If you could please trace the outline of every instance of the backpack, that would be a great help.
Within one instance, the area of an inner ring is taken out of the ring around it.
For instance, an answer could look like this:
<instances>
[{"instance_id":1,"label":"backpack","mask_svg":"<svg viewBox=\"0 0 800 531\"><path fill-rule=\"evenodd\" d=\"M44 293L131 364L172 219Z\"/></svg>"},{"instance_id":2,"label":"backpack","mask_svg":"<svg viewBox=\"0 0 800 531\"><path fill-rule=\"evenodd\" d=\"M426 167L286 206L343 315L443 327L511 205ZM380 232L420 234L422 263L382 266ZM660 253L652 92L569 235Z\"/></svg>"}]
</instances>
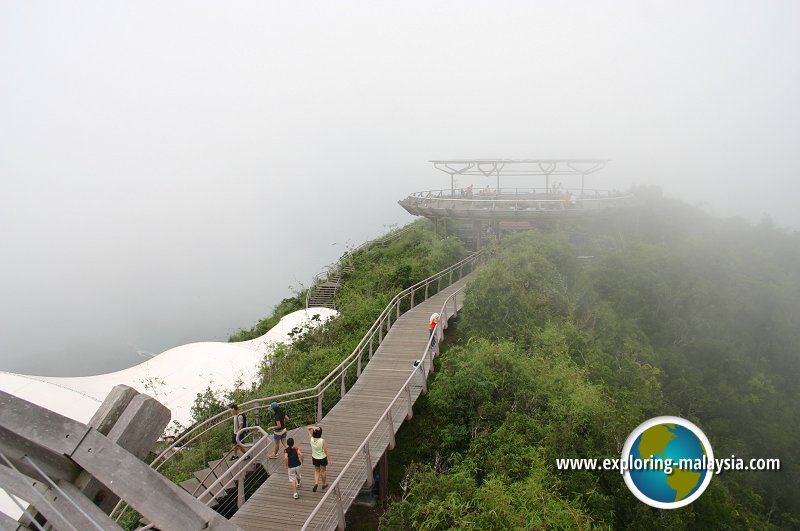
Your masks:
<instances>
[{"instance_id":1,"label":"backpack","mask_svg":"<svg viewBox=\"0 0 800 531\"><path fill-rule=\"evenodd\" d=\"M250 427L250 422L248 421L245 413L238 413L241 418L241 420L240 429L248 427Z\"/></svg>"}]
</instances>

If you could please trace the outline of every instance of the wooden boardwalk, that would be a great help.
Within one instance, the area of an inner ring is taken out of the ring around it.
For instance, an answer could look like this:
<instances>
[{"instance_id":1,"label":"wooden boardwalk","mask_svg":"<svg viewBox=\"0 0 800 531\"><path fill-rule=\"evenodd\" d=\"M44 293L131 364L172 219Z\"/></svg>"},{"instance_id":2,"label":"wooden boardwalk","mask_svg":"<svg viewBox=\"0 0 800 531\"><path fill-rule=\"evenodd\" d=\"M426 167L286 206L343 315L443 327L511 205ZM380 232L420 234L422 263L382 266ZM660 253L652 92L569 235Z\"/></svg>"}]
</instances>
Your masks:
<instances>
[{"instance_id":1,"label":"wooden boardwalk","mask_svg":"<svg viewBox=\"0 0 800 531\"><path fill-rule=\"evenodd\" d=\"M427 328L431 312L440 312L445 300L469 281L472 275L467 276L406 312L391 328L358 379L347 393L322 420L323 437L327 442L332 463L328 468L328 484L333 482L379 420L415 369L413 362L422 357L429 336ZM320 488L315 494L311 489L314 482L314 471L311 462L311 451L306 428L291 430L290 435L304 454L300 499L293 499L282 454L278 460L266 460L270 476L232 518L231 522L248 531L300 529L326 492ZM367 472L365 458L361 466L351 467L340 481L340 494L346 511L363 485ZM332 509L334 496L329 496L322 511L314 521L313 529L334 529L337 522L336 511ZM371 465L375 466L389 444L388 423L387 428L371 438L369 444ZM397 411L392 412L393 432L397 431L404 420L408 405L408 400L397 404ZM416 385L410 392L411 403L421 394L421 385ZM451 302L442 317L450 317L456 310ZM457 296L456 307L461 308L463 297ZM287 413L291 418L291 406L287 406Z\"/></svg>"}]
</instances>

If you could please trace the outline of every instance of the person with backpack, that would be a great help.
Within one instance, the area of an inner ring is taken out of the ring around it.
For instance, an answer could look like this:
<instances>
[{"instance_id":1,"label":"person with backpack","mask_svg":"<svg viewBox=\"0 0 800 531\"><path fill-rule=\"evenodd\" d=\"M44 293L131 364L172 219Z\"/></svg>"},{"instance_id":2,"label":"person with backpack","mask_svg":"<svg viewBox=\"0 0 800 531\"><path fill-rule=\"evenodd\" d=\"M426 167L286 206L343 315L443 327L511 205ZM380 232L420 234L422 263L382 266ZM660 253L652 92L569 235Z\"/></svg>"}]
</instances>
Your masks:
<instances>
[{"instance_id":1,"label":"person with backpack","mask_svg":"<svg viewBox=\"0 0 800 531\"><path fill-rule=\"evenodd\" d=\"M245 413L239 413L238 404L232 403L228 406L233 416L233 426L231 460L237 459L240 457L239 452L243 455L247 450L241 443L238 438L239 431L248 426ZM245 459L249 459L249 455L248 457Z\"/></svg>"},{"instance_id":2,"label":"person with backpack","mask_svg":"<svg viewBox=\"0 0 800 531\"><path fill-rule=\"evenodd\" d=\"M294 499L298 499L299 497L297 490L300 486L301 480L301 468L303 457L301 450L294 447L294 438L288 438L287 442L287 446L285 450L285 462L287 466L288 476L292 490Z\"/></svg>"},{"instance_id":3,"label":"person with backpack","mask_svg":"<svg viewBox=\"0 0 800 531\"><path fill-rule=\"evenodd\" d=\"M328 488L326 469L332 463L325 439L321 439L322 433L322 428L318 426L311 426L307 428L310 438L310 443L312 450L312 461L314 468L314 474L315 482L312 491L316 492L318 488L320 477L322 480L322 490Z\"/></svg>"},{"instance_id":4,"label":"person with backpack","mask_svg":"<svg viewBox=\"0 0 800 531\"><path fill-rule=\"evenodd\" d=\"M272 402L268 408L274 412L275 424L273 435L274 443L274 451L268 458L276 460L281 443L286 447L287 428L286 426L289 419L288 415L285 414L277 402Z\"/></svg>"}]
</instances>

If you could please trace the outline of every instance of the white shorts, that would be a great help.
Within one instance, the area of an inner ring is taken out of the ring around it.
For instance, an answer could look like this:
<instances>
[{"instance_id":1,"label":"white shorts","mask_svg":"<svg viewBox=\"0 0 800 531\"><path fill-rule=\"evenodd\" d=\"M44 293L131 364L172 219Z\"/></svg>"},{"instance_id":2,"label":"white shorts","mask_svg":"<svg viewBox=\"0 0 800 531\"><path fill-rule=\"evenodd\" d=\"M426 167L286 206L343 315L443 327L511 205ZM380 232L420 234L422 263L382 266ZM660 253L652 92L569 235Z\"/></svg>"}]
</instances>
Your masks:
<instances>
[{"instance_id":1,"label":"white shorts","mask_svg":"<svg viewBox=\"0 0 800 531\"><path fill-rule=\"evenodd\" d=\"M294 467L292 468L288 468L288 476L290 483L295 484L301 480L301 472L300 474L301 467Z\"/></svg>"}]
</instances>

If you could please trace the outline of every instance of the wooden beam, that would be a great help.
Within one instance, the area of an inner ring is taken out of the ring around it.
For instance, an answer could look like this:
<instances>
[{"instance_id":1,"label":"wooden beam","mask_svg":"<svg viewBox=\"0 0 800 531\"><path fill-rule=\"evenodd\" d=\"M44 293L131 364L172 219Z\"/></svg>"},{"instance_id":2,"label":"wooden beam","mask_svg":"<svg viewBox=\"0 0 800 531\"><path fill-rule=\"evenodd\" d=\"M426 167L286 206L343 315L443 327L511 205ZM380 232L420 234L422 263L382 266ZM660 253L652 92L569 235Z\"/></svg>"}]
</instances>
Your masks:
<instances>
[{"instance_id":1,"label":"wooden beam","mask_svg":"<svg viewBox=\"0 0 800 531\"><path fill-rule=\"evenodd\" d=\"M140 460L93 429L85 437L70 457L89 473L102 482L105 486L132 506L160 530L199 530L203 529L226 530L240 529L150 468Z\"/></svg>"},{"instance_id":2,"label":"wooden beam","mask_svg":"<svg viewBox=\"0 0 800 531\"><path fill-rule=\"evenodd\" d=\"M80 468L73 462L63 455L55 453L40 445L35 444L15 432L3 423L4 409L0 414L0 450L13 464L19 470L25 474L38 480L45 481L44 477L40 476L38 472L27 464L22 458L27 455L54 480L63 479L69 481L74 480L80 472Z\"/></svg>"},{"instance_id":3,"label":"wooden beam","mask_svg":"<svg viewBox=\"0 0 800 531\"><path fill-rule=\"evenodd\" d=\"M133 399L139 392L128 386L120 384L114 387L87 424L87 426L94 428L104 435L107 435Z\"/></svg>"},{"instance_id":4,"label":"wooden beam","mask_svg":"<svg viewBox=\"0 0 800 531\"><path fill-rule=\"evenodd\" d=\"M36 505L36 510L44 516L57 529L69 529L104 530L117 531L121 529L113 520L90 501L71 483L60 481L56 484L69 499L65 498L62 494L48 484L16 472L5 466L0 466L0 482L5 490L14 495Z\"/></svg>"},{"instance_id":5,"label":"wooden beam","mask_svg":"<svg viewBox=\"0 0 800 531\"><path fill-rule=\"evenodd\" d=\"M150 396L141 394L129 387L120 385L115 387L101 407L105 415L96 414L91 421L104 428L109 426L108 437L110 441L119 445L140 459L145 458L162 433L171 418L170 410ZM84 470L75 481L75 485L108 514L114 509L119 499L98 480ZM113 426L109 421L114 418ZM124 408L119 410L124 403Z\"/></svg>"},{"instance_id":6,"label":"wooden beam","mask_svg":"<svg viewBox=\"0 0 800 531\"><path fill-rule=\"evenodd\" d=\"M19 522L13 519L4 513L0 511L0 529L8 531L30 531L30 528L25 526Z\"/></svg>"},{"instance_id":7,"label":"wooden beam","mask_svg":"<svg viewBox=\"0 0 800 531\"><path fill-rule=\"evenodd\" d=\"M0 429L4 429L48 450L57 454L69 455L74 451L90 428L78 422L4 392L0 390Z\"/></svg>"}]
</instances>

